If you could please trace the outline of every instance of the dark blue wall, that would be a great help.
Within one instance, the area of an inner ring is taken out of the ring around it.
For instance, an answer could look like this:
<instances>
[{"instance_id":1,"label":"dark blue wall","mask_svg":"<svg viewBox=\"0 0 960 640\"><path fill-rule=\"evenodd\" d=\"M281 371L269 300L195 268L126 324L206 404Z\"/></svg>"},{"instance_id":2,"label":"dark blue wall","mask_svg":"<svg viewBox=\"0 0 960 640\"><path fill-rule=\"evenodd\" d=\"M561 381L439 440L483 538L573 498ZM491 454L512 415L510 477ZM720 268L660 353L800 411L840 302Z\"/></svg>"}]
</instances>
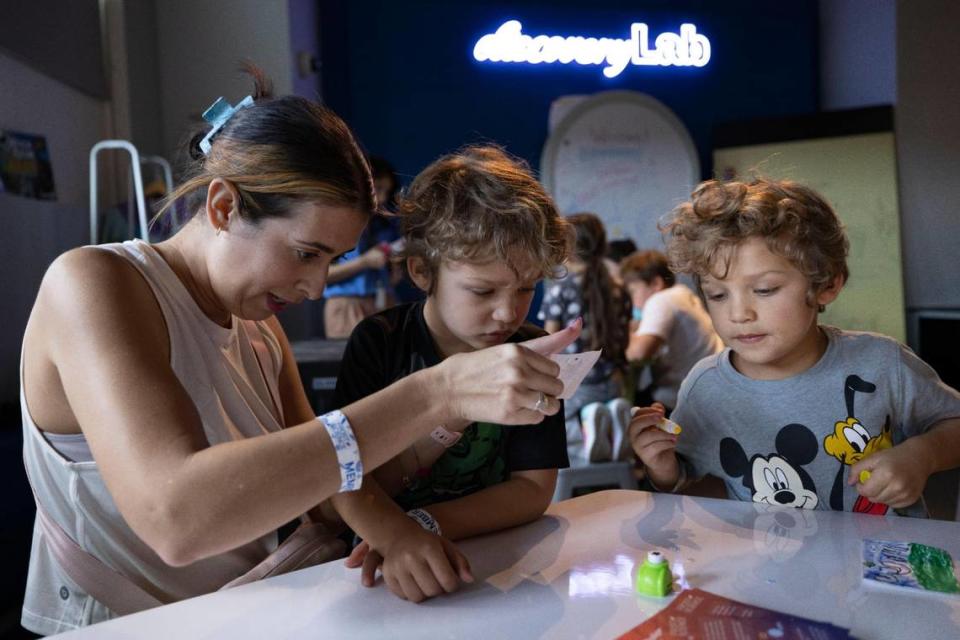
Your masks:
<instances>
[{"instance_id":1,"label":"dark blue wall","mask_svg":"<svg viewBox=\"0 0 960 640\"><path fill-rule=\"evenodd\" d=\"M754 118L812 113L818 109L817 1L784 0L668 1L620 2L615 0L490 3L467 1L334 0L322 3L321 25L323 98L350 123L368 149L393 161L405 182L437 156L469 142L496 141L537 168L547 133L547 115L551 101L560 96L624 88L648 93L668 105L688 127L699 150L704 176L709 175L714 124ZM494 31L508 18L522 21L524 33L628 38L630 22L647 22L652 34L678 30L681 22L691 22L712 41L712 59L705 68L641 68L629 66L615 79L605 79L599 66L482 64L473 60L472 49L478 37Z\"/></svg>"}]
</instances>

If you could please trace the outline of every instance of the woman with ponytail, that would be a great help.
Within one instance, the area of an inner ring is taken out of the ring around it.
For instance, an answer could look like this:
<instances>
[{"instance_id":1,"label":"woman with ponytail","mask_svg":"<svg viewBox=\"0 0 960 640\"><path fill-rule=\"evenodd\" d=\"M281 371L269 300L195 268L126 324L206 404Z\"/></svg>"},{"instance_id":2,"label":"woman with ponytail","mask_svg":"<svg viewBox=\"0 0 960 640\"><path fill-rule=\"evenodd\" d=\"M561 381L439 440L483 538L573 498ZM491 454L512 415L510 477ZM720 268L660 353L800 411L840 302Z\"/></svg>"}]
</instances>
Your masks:
<instances>
[{"instance_id":1,"label":"woman with ponytail","mask_svg":"<svg viewBox=\"0 0 960 640\"><path fill-rule=\"evenodd\" d=\"M575 233L575 248L566 264L567 274L563 278L547 283L539 315L549 333L556 332L578 317L583 316L583 330L579 339L565 350L569 353L591 350L602 350L601 356L573 397L565 402L568 441L574 454L579 453L590 461L617 459L629 454L630 447L625 436L625 429L630 420L630 404L621 396L631 313L630 299L624 289L611 277L604 260L607 248L606 233L602 221L593 213L578 213L567 217Z\"/></svg>"},{"instance_id":2,"label":"woman with ponytail","mask_svg":"<svg viewBox=\"0 0 960 640\"><path fill-rule=\"evenodd\" d=\"M526 342L526 349L503 345L452 356L328 414L314 416L277 314L286 306L321 296L331 262L354 247L377 205L368 161L345 122L320 104L297 96L271 97L261 76L255 72L255 92L234 105L220 98L203 114L208 124L192 140L185 180L170 198L187 202L193 217L172 237L156 245L140 241L76 248L55 259L45 274L24 334L20 375L25 465L38 508L21 624L40 635L56 633L262 577L293 558L328 559L344 550L331 533L326 539L309 521L278 548L277 528L303 515L338 526L331 509L316 509L337 493L359 490L365 476L444 423L481 421L507 425L538 424L561 408L559 366L544 355L565 346L577 330ZM419 577L450 592L472 578L465 557L448 541L399 512L379 521L365 541L382 556L417 565ZM311 554L281 555L290 540L308 542ZM382 542L399 531L407 547Z\"/></svg>"}]
</instances>

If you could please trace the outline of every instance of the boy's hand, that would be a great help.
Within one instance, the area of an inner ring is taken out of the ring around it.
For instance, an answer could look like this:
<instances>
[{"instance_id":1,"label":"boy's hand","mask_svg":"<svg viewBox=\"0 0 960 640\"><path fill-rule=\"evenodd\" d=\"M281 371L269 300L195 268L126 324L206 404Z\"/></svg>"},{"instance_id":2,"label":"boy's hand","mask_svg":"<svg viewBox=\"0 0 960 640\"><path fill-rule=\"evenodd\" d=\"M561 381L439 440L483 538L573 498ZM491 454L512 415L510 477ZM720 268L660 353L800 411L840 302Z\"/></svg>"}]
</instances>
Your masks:
<instances>
[{"instance_id":1,"label":"boy's hand","mask_svg":"<svg viewBox=\"0 0 960 640\"><path fill-rule=\"evenodd\" d=\"M448 540L427 531L411 522L411 527L393 538L382 554L364 542L357 546L344 563L349 568L361 567L361 583L368 587L374 586L376 571L379 567L389 589L400 598L416 602L445 593L449 593L459 589L461 581L471 583L473 579L468 560Z\"/></svg>"},{"instance_id":2,"label":"boy's hand","mask_svg":"<svg viewBox=\"0 0 960 640\"><path fill-rule=\"evenodd\" d=\"M648 476L656 487L667 490L673 487L679 478L680 469L675 450L677 436L667 433L655 426L664 416L664 406L655 402L652 406L635 409L627 431L633 450L645 466Z\"/></svg>"},{"instance_id":3,"label":"boy's hand","mask_svg":"<svg viewBox=\"0 0 960 640\"><path fill-rule=\"evenodd\" d=\"M926 462L928 457L919 452L910 438L902 443L889 449L878 451L851 466L847 481L848 485L857 485L858 493L874 503L889 505L894 508L902 508L914 504L920 497L931 472ZM869 477L864 477L865 482L860 482L861 472L869 472Z\"/></svg>"}]
</instances>

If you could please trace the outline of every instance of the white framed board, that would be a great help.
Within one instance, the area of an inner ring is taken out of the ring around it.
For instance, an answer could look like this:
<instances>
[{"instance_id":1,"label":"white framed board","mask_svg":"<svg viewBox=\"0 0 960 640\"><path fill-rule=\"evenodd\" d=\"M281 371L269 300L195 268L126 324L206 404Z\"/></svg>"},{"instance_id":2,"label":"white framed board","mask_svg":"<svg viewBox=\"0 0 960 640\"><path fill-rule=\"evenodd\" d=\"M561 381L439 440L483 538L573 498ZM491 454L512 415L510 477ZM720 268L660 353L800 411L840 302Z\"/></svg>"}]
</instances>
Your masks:
<instances>
[{"instance_id":1,"label":"white framed board","mask_svg":"<svg viewBox=\"0 0 960 640\"><path fill-rule=\"evenodd\" d=\"M563 115L546 141L541 159L541 179L564 215L585 211L598 214L607 226L608 239L632 238L639 248L663 248L663 242L656 223L679 203L687 199L700 178L700 166L696 148L685 126L671 110L650 95L629 91L611 91L596 94L580 101Z\"/></svg>"}]
</instances>

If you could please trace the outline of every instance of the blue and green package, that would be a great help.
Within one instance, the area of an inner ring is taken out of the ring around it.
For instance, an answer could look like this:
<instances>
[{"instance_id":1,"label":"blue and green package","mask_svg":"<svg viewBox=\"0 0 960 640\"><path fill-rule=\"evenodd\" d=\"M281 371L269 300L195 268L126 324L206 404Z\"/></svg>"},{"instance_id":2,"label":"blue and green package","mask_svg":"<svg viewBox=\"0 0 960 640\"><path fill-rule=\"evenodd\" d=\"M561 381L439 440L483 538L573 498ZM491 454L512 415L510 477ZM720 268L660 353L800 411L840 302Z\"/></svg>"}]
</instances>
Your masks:
<instances>
[{"instance_id":1,"label":"blue and green package","mask_svg":"<svg viewBox=\"0 0 960 640\"><path fill-rule=\"evenodd\" d=\"M863 577L865 581L929 591L958 594L960 590L952 558L948 552L939 548L912 542L873 540L864 539L863 544Z\"/></svg>"}]
</instances>

